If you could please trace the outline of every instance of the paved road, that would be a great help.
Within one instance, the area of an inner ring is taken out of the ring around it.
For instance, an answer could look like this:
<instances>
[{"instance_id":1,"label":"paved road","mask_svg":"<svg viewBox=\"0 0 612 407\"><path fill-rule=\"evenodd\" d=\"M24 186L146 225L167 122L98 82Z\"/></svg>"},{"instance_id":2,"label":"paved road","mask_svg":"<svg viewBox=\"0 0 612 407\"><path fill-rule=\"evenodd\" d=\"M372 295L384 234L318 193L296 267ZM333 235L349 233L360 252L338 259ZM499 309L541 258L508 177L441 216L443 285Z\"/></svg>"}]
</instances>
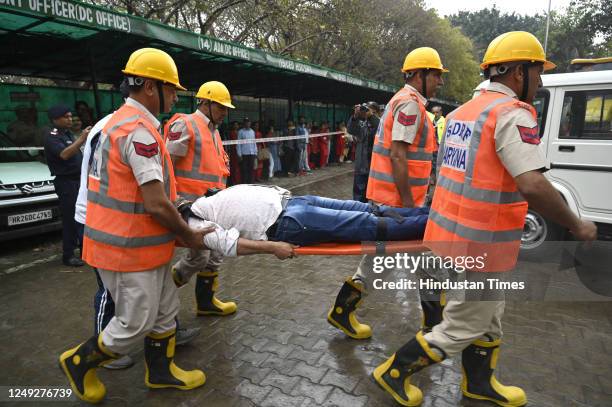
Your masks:
<instances>
[{"instance_id":1,"label":"paved road","mask_svg":"<svg viewBox=\"0 0 612 407\"><path fill-rule=\"evenodd\" d=\"M282 263L268 256L252 256L227 260L222 270L220 298L237 300L238 314L228 317L194 317L194 283L180 290L182 305L180 317L184 326L200 326L203 334L191 344L177 350L177 364L187 368L202 367L208 378L203 388L188 392L173 390L150 391L145 386L142 352L134 353L138 363L129 370L113 372L103 370L100 375L108 390L105 405L196 406L385 406L394 404L369 378L372 369L413 335L421 320L413 296L401 291L373 291L367 298L359 317L373 325L374 337L366 341L349 340L326 323L325 316L344 278L353 273L359 259L355 257L302 257ZM96 281L88 268L67 270L55 256L59 247L57 234L15 243L14 247L3 247L0 268L0 369L0 386L66 386L67 382L57 367L57 357L63 351L90 336L93 330L92 304ZM508 302L504 321L505 345L500 357L498 376L502 382L520 385L527 391L531 406L545 407L588 406L612 406L612 304L608 302L560 302ZM461 376L459 360L448 360L416 375L414 382L424 391L426 407L487 406L492 404L463 400L459 387ZM346 166L318 172L315 176L280 180L286 186L303 184L293 191L299 194L310 193L341 198L350 198L351 179ZM322 181L304 186L304 182L318 179Z\"/></svg>"}]
</instances>

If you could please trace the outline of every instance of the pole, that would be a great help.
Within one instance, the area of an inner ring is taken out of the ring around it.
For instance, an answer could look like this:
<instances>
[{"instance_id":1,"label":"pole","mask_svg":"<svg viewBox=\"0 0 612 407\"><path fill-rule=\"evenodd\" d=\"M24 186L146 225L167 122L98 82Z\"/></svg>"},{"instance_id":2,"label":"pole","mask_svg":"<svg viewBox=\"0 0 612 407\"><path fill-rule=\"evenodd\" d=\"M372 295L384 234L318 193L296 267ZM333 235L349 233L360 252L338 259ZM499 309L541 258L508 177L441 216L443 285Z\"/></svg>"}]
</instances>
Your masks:
<instances>
[{"instance_id":1,"label":"pole","mask_svg":"<svg viewBox=\"0 0 612 407\"><path fill-rule=\"evenodd\" d=\"M336 132L338 130L336 127L336 106L334 102L332 105L332 117L333 123L331 127L329 128L333 128Z\"/></svg>"},{"instance_id":2,"label":"pole","mask_svg":"<svg viewBox=\"0 0 612 407\"><path fill-rule=\"evenodd\" d=\"M101 118L100 100L95 71L95 66L93 54L92 50L92 46L90 44L89 49L89 55L90 69L92 81L93 89L95 104L96 116L96 120Z\"/></svg>"},{"instance_id":3,"label":"pole","mask_svg":"<svg viewBox=\"0 0 612 407\"><path fill-rule=\"evenodd\" d=\"M553 0L549 0L548 5L547 19L546 24L545 39L544 50L546 56L547 48L547 44L549 32L550 19L551 1Z\"/></svg>"}]
</instances>

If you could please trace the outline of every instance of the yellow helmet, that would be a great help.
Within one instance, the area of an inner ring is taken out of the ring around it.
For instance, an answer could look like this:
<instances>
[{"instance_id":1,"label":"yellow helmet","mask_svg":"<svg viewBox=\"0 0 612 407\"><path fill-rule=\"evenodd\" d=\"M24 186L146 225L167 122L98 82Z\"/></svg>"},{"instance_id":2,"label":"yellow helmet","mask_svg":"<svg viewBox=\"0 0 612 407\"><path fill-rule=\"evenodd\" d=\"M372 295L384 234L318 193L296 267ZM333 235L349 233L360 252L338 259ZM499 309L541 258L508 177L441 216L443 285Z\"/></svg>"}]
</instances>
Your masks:
<instances>
[{"instance_id":1,"label":"yellow helmet","mask_svg":"<svg viewBox=\"0 0 612 407\"><path fill-rule=\"evenodd\" d=\"M224 106L231 108L235 108L232 103L230 94L227 88L223 83L216 81L209 81L200 86L195 98L202 99L207 99L218 103Z\"/></svg>"},{"instance_id":2,"label":"yellow helmet","mask_svg":"<svg viewBox=\"0 0 612 407\"><path fill-rule=\"evenodd\" d=\"M406 55L401 72L406 72L417 69L437 69L443 72L448 72L448 70L444 68L439 55L435 49L428 47L421 47L413 50Z\"/></svg>"},{"instance_id":3,"label":"yellow helmet","mask_svg":"<svg viewBox=\"0 0 612 407\"><path fill-rule=\"evenodd\" d=\"M154 48L142 48L135 51L131 54L125 67L122 71L124 74L128 75L159 80L174 85L177 89L186 90L179 82L177 67L172 57L165 52Z\"/></svg>"},{"instance_id":4,"label":"yellow helmet","mask_svg":"<svg viewBox=\"0 0 612 407\"><path fill-rule=\"evenodd\" d=\"M521 61L539 62L543 63L544 71L556 68L555 64L547 60L542 46L538 39L531 33L523 31L511 31L503 34L495 38L489 45L486 51L481 65L480 66L483 70L489 67L489 66L506 62Z\"/></svg>"}]
</instances>

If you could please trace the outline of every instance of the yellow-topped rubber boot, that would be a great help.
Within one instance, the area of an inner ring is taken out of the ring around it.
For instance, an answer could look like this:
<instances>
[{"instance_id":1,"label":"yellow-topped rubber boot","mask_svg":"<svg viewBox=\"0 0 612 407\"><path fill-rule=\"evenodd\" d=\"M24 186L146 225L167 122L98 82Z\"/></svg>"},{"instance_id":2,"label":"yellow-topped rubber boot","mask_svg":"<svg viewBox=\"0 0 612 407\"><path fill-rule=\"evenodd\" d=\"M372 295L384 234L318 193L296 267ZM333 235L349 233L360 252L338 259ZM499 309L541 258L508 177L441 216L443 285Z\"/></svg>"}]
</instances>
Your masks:
<instances>
[{"instance_id":1,"label":"yellow-topped rubber boot","mask_svg":"<svg viewBox=\"0 0 612 407\"><path fill-rule=\"evenodd\" d=\"M96 369L103 364L108 363L120 357L104 347L100 336L93 336L92 338L74 348L64 352L59 358L60 366L67 377L74 393L82 400L91 403L97 403L103 400L106 393L106 389L104 385L97 376Z\"/></svg>"},{"instance_id":2,"label":"yellow-topped rubber boot","mask_svg":"<svg viewBox=\"0 0 612 407\"><path fill-rule=\"evenodd\" d=\"M197 315L212 315L223 316L235 313L237 309L236 303L232 301L224 302L221 301L215 297L215 293L218 289L218 272L206 271L197 273L196 286Z\"/></svg>"},{"instance_id":3,"label":"yellow-topped rubber boot","mask_svg":"<svg viewBox=\"0 0 612 407\"><path fill-rule=\"evenodd\" d=\"M175 330L160 334L149 333L145 339L145 344L144 348L146 372L145 377L145 384L150 388L175 388L183 390L190 390L203 385L206 380L205 374L200 370L185 371L180 368L174 363L175 346Z\"/></svg>"},{"instance_id":4,"label":"yellow-topped rubber boot","mask_svg":"<svg viewBox=\"0 0 612 407\"><path fill-rule=\"evenodd\" d=\"M377 383L395 399L395 401L401 405L411 407L418 406L422 403L423 397L421 390L410 383L410 377L415 373L432 364L440 362L444 359L445 355L442 350L428 344L420 331L413 339L404 345L386 361L377 367L372 374Z\"/></svg>"},{"instance_id":5,"label":"yellow-topped rubber boot","mask_svg":"<svg viewBox=\"0 0 612 407\"><path fill-rule=\"evenodd\" d=\"M504 407L519 407L527 404L527 397L525 393L521 388L514 386L506 386L499 383L494 374L497 363L501 339L486 341L478 340L469 345L462 353L462 359L463 379L461 384L461 388L464 396L472 399L485 400L492 402Z\"/></svg>"},{"instance_id":6,"label":"yellow-topped rubber boot","mask_svg":"<svg viewBox=\"0 0 612 407\"><path fill-rule=\"evenodd\" d=\"M351 338L358 339L366 339L372 337L372 330L369 325L360 323L357 319L355 312L357 307L361 304L363 288L350 278L346 279L338 294L334 305L328 314L327 319L330 324L339 329Z\"/></svg>"},{"instance_id":7,"label":"yellow-topped rubber boot","mask_svg":"<svg viewBox=\"0 0 612 407\"><path fill-rule=\"evenodd\" d=\"M446 304L446 294L441 290L421 290L420 288L419 292L421 300L422 318L421 329L424 334L432 331L433 327L442 322L443 316L443 311Z\"/></svg>"}]
</instances>

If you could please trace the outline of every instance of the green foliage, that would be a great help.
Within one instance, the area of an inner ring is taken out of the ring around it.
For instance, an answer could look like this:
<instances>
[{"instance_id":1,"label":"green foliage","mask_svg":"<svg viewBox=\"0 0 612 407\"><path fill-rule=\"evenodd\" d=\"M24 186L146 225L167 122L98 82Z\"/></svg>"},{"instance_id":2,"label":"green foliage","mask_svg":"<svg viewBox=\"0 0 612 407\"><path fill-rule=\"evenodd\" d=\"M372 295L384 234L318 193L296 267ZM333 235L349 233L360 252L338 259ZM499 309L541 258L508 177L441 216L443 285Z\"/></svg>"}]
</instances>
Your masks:
<instances>
[{"instance_id":1,"label":"green foliage","mask_svg":"<svg viewBox=\"0 0 612 407\"><path fill-rule=\"evenodd\" d=\"M490 8L485 8L474 12L462 11L456 14L447 17L451 24L459 29L473 41L475 54L476 58L480 61L484 55L487 47L491 40L504 33L510 31L528 31L533 33L536 28L544 26L546 22L546 17L538 14L534 16L525 16L514 13L502 13L495 5Z\"/></svg>"},{"instance_id":2,"label":"green foliage","mask_svg":"<svg viewBox=\"0 0 612 407\"><path fill-rule=\"evenodd\" d=\"M403 81L400 69L406 54L415 47L430 46L437 49L451 72L445 76L446 86L438 97L461 101L467 99L478 80L478 67L473 55L471 40L431 10L427 10L423 0L307 0L157 0L153 2L145 2L134 0L101 0L101 4L125 10L130 13L157 20L181 28L267 50L275 53L344 71L359 76L401 86Z\"/></svg>"},{"instance_id":3,"label":"green foliage","mask_svg":"<svg viewBox=\"0 0 612 407\"><path fill-rule=\"evenodd\" d=\"M547 57L559 67L553 72L567 72L571 60L575 58L592 58L612 55L612 3L608 0L574 0L567 9L560 12L551 12L547 51ZM474 12L461 12L447 17L451 24L459 29L473 41L476 57L480 62L490 41L504 32L521 30L531 32L544 44L546 33L546 15L525 16L514 13L503 13L494 6Z\"/></svg>"}]
</instances>

